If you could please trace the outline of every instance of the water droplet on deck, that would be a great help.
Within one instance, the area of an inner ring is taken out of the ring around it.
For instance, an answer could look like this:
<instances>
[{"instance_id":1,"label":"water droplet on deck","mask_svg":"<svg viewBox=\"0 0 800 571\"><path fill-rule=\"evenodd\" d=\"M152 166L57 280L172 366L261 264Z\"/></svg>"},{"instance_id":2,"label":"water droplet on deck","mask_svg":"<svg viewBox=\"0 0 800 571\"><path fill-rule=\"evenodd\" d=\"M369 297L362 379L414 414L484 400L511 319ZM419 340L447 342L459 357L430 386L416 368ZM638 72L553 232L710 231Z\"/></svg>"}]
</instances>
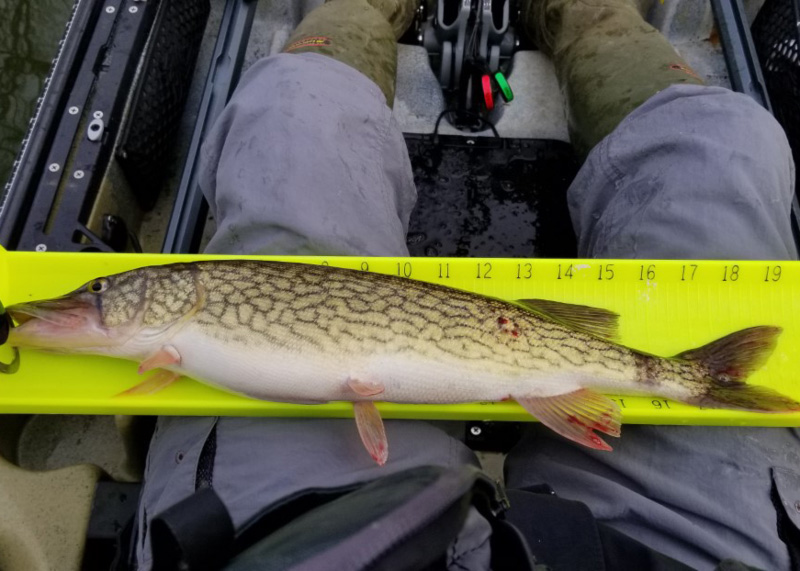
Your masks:
<instances>
[{"instance_id":1,"label":"water droplet on deck","mask_svg":"<svg viewBox=\"0 0 800 571\"><path fill-rule=\"evenodd\" d=\"M415 245L419 244L423 242L427 239L427 235L422 232L410 232L407 236L407 241L406 239L408 245Z\"/></svg>"}]
</instances>

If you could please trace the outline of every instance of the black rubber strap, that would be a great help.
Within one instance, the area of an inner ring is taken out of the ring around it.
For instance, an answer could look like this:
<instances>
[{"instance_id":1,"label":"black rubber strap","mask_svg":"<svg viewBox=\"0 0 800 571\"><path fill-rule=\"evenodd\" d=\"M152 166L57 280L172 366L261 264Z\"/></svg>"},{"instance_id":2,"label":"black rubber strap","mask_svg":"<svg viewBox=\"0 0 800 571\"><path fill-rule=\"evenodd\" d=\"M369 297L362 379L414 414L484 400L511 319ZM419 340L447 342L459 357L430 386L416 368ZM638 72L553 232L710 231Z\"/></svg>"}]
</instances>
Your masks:
<instances>
[{"instance_id":1,"label":"black rubber strap","mask_svg":"<svg viewBox=\"0 0 800 571\"><path fill-rule=\"evenodd\" d=\"M154 571L179 570L193 571L217 569L229 559L234 541L234 527L227 509L213 489L203 488L159 515L151 523L151 535Z\"/></svg>"},{"instance_id":2,"label":"black rubber strap","mask_svg":"<svg viewBox=\"0 0 800 571\"><path fill-rule=\"evenodd\" d=\"M597 521L587 506L579 502L559 498L546 486L519 490L508 490L507 493L511 507L504 514L506 522L516 528L526 540L531 552L537 563L553 571L624 571L630 569L653 571L691 571L691 568L650 548L631 538Z\"/></svg>"}]
</instances>

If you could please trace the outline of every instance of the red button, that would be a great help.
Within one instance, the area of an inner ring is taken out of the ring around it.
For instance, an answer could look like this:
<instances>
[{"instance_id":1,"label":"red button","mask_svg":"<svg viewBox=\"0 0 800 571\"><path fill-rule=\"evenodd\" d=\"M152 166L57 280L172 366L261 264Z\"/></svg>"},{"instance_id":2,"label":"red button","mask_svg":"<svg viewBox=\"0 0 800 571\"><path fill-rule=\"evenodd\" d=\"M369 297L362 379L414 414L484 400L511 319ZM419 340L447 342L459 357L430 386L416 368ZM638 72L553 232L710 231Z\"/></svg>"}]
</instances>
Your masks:
<instances>
[{"instance_id":1,"label":"red button","mask_svg":"<svg viewBox=\"0 0 800 571\"><path fill-rule=\"evenodd\" d=\"M484 98L487 110L492 110L494 106L494 103L490 78L489 75L482 75L482 83Z\"/></svg>"}]
</instances>

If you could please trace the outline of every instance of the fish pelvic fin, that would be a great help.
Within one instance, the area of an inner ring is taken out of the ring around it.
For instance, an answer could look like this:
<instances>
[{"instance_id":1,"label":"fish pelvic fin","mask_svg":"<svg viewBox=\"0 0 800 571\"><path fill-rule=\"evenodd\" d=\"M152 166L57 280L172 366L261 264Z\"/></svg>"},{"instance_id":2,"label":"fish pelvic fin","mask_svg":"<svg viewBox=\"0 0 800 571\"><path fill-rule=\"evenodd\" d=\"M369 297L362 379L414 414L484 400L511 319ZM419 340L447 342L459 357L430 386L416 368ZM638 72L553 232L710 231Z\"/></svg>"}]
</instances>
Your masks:
<instances>
[{"instance_id":1,"label":"fish pelvic fin","mask_svg":"<svg viewBox=\"0 0 800 571\"><path fill-rule=\"evenodd\" d=\"M590 448L608 451L613 449L594 432L598 431L619 438L621 430L621 413L617 404L610 398L587 389L581 389L569 393L547 397L514 397L519 404L546 426L562 436Z\"/></svg>"},{"instance_id":2,"label":"fish pelvic fin","mask_svg":"<svg viewBox=\"0 0 800 571\"><path fill-rule=\"evenodd\" d=\"M706 372L703 392L688 401L692 404L710 408L725 408L759 412L789 412L800 411L800 403L768 387L749 385L744 380L764 364L773 352L782 329L774 326L758 326L735 332L699 348L679 353L675 358L699 364Z\"/></svg>"},{"instance_id":3,"label":"fish pelvic fin","mask_svg":"<svg viewBox=\"0 0 800 571\"><path fill-rule=\"evenodd\" d=\"M383 422L380 413L374 403L370 401L357 401L353 403L354 410L354 414L359 434L366 449L372 458L379 466L383 466L386 462L388 458L388 443Z\"/></svg>"},{"instance_id":4,"label":"fish pelvic fin","mask_svg":"<svg viewBox=\"0 0 800 571\"><path fill-rule=\"evenodd\" d=\"M138 395L149 395L157 393L172 384L182 376L180 373L166 370L159 370L148 378L129 389L114 396L123 397Z\"/></svg>"}]
</instances>

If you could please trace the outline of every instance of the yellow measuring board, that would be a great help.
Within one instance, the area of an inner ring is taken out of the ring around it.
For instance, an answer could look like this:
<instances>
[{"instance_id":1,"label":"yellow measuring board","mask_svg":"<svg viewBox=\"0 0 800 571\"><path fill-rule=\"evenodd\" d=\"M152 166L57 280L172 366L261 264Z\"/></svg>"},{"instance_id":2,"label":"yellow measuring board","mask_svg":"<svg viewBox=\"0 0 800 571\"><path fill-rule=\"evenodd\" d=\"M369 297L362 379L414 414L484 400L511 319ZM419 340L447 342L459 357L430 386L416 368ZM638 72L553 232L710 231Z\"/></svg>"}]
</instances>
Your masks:
<instances>
[{"instance_id":1,"label":"yellow measuring board","mask_svg":"<svg viewBox=\"0 0 800 571\"><path fill-rule=\"evenodd\" d=\"M422 280L509 300L539 298L599 307L620 313L620 342L635 349L662 356L674 355L747 327L765 325L784 327L775 351L765 365L751 376L748 382L770 386L800 401L800 262L738 261L555 260L537 259L297 257L251 257L247 259L277 260L336 266ZM352 416L350 403L295 405L258 401L228 393L185 378L157 394L121 397L114 396L141 381L136 363L111 358L53 355L23 350L19 372L0 376L0 413L139 414L289 416ZM62 295L97 277L148 265L211 259L230 259L234 256L11 252L0 249L0 299L5 305ZM722 410L703 410L661 398L611 395L621 406L625 423L800 426L800 414L761 414ZM378 404L385 418L504 420L530 420L530 416L515 402L450 405ZM0 360L9 363L12 353L9 347L0 347Z\"/></svg>"}]
</instances>

